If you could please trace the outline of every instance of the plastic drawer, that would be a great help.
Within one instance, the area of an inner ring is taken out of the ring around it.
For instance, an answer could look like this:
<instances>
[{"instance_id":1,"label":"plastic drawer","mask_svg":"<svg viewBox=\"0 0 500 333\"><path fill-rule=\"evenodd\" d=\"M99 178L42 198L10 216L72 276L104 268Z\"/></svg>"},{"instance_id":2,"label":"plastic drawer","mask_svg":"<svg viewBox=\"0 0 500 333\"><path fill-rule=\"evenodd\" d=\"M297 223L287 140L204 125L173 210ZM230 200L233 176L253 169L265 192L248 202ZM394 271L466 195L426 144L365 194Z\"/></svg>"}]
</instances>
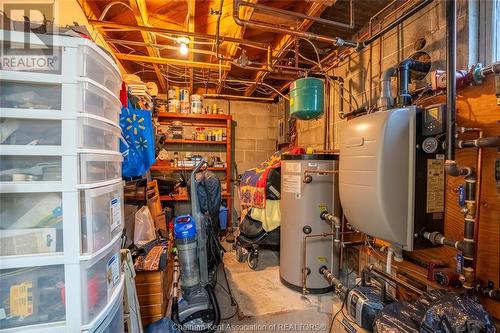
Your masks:
<instances>
[{"instance_id":1,"label":"plastic drawer","mask_svg":"<svg viewBox=\"0 0 500 333\"><path fill-rule=\"evenodd\" d=\"M50 192L46 193L0 193L0 256L48 253L59 252L63 252L62 217L62 197L61 193Z\"/></svg>"},{"instance_id":2,"label":"plastic drawer","mask_svg":"<svg viewBox=\"0 0 500 333\"><path fill-rule=\"evenodd\" d=\"M94 253L109 244L113 238L123 230L124 213L123 200L123 184L120 182L116 184L98 188L81 191L80 195L81 207L82 253Z\"/></svg>"},{"instance_id":3,"label":"plastic drawer","mask_svg":"<svg viewBox=\"0 0 500 333\"><path fill-rule=\"evenodd\" d=\"M62 90L62 86L59 84L43 83L18 82L0 80L0 108L40 109L49 110L61 110Z\"/></svg>"},{"instance_id":4,"label":"plastic drawer","mask_svg":"<svg viewBox=\"0 0 500 333\"><path fill-rule=\"evenodd\" d=\"M121 178L122 156L115 154L79 154L80 166L80 184L90 184L112 180Z\"/></svg>"},{"instance_id":5,"label":"plastic drawer","mask_svg":"<svg viewBox=\"0 0 500 333\"><path fill-rule=\"evenodd\" d=\"M120 284L121 277L120 252L120 238L110 248L91 260L82 262L81 267L82 277L81 275L82 291L82 307L83 325L86 325L96 318L106 306L114 291Z\"/></svg>"},{"instance_id":6,"label":"plastic drawer","mask_svg":"<svg viewBox=\"0 0 500 333\"><path fill-rule=\"evenodd\" d=\"M61 181L62 171L61 173L62 160L60 156L9 156L3 155L0 160L0 181L10 182L47 181Z\"/></svg>"},{"instance_id":7,"label":"plastic drawer","mask_svg":"<svg viewBox=\"0 0 500 333\"><path fill-rule=\"evenodd\" d=\"M80 81L78 90L79 96L79 112L86 113L105 118L118 125L121 109L121 103L116 97L111 95L106 91L88 81Z\"/></svg>"},{"instance_id":8,"label":"plastic drawer","mask_svg":"<svg viewBox=\"0 0 500 333\"><path fill-rule=\"evenodd\" d=\"M124 324L123 301L123 295L115 300L115 303L111 309L110 312L99 326L94 330L90 330L90 332L95 333L115 333L124 332Z\"/></svg>"},{"instance_id":9,"label":"plastic drawer","mask_svg":"<svg viewBox=\"0 0 500 333\"><path fill-rule=\"evenodd\" d=\"M92 118L84 117L79 117L77 124L77 144L78 148L89 149L96 149L114 151L119 152L119 142L121 133L121 129L118 127Z\"/></svg>"},{"instance_id":10,"label":"plastic drawer","mask_svg":"<svg viewBox=\"0 0 500 333\"><path fill-rule=\"evenodd\" d=\"M57 120L25 119L13 118L0 118L0 145L38 145L42 146L47 145L60 146L62 134L61 121Z\"/></svg>"},{"instance_id":11,"label":"plastic drawer","mask_svg":"<svg viewBox=\"0 0 500 333\"><path fill-rule=\"evenodd\" d=\"M2 311L2 316L0 316L0 329L14 328L32 325L39 325L45 323L57 322L65 320L65 316L64 265L54 265L52 266L46 266L25 268L9 269L0 270L0 311ZM24 330L18 329L19 333Z\"/></svg>"},{"instance_id":12,"label":"plastic drawer","mask_svg":"<svg viewBox=\"0 0 500 333\"><path fill-rule=\"evenodd\" d=\"M82 68L81 76L92 80L106 87L116 96L118 96L122 82L120 74L116 71L116 66L112 66L108 60L100 55L97 51L87 46L80 46L82 64Z\"/></svg>"}]
</instances>

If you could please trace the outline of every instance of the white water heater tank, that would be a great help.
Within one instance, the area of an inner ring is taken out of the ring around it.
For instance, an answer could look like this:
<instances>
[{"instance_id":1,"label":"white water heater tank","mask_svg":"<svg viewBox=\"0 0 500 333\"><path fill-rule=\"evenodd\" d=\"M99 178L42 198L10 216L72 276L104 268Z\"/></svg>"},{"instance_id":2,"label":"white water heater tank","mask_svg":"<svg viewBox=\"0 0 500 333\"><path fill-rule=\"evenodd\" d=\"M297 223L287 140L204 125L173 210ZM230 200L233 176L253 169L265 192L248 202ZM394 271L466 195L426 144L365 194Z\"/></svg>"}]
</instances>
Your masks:
<instances>
[{"instance_id":1,"label":"white water heater tank","mask_svg":"<svg viewBox=\"0 0 500 333\"><path fill-rule=\"evenodd\" d=\"M406 250L413 251L414 215L415 168L416 134L416 107L400 108L369 114L346 121L340 130L339 190L342 207L347 220L360 231L367 234L401 246Z\"/></svg>"}]
</instances>

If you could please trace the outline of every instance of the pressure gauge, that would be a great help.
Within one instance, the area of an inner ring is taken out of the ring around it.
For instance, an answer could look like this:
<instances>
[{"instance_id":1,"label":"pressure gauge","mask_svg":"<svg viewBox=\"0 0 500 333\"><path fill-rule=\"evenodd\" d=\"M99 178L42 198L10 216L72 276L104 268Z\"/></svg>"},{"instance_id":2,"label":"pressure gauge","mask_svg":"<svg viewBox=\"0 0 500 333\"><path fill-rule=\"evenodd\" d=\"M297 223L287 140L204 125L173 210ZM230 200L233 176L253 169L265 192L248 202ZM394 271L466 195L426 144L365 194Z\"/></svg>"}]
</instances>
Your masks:
<instances>
[{"instance_id":1,"label":"pressure gauge","mask_svg":"<svg viewBox=\"0 0 500 333\"><path fill-rule=\"evenodd\" d=\"M439 144L437 139L433 137L428 137L423 141L422 146L422 148L424 152L430 154L436 152L436 151L438 148Z\"/></svg>"}]
</instances>

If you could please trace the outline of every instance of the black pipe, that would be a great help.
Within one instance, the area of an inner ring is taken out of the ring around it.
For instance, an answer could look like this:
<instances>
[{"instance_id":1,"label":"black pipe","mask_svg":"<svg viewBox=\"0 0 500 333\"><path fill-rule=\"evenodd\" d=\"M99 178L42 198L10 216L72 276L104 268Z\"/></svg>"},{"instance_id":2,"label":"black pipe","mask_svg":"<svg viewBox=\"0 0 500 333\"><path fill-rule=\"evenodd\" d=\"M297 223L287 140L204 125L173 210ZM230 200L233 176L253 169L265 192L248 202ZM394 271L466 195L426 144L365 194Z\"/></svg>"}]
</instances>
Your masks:
<instances>
[{"instance_id":1,"label":"black pipe","mask_svg":"<svg viewBox=\"0 0 500 333\"><path fill-rule=\"evenodd\" d=\"M460 148L476 147L480 148L491 147L500 147L500 137L483 137L485 138L480 138L473 140L460 140L456 141L457 147Z\"/></svg>"},{"instance_id":2,"label":"black pipe","mask_svg":"<svg viewBox=\"0 0 500 333\"><path fill-rule=\"evenodd\" d=\"M448 168L446 170L449 175L458 176L459 172L458 172L455 160L455 146L456 124L456 49L456 0L447 0L447 55L446 59L447 75L447 107L446 114L447 118L446 137L446 164L448 164Z\"/></svg>"},{"instance_id":3,"label":"black pipe","mask_svg":"<svg viewBox=\"0 0 500 333\"><path fill-rule=\"evenodd\" d=\"M397 19L388 25L384 28L373 35L361 43L363 47L367 46L384 34L391 30L422 9L432 2L434 0L424 0L417 5L413 7L406 12Z\"/></svg>"},{"instance_id":4,"label":"black pipe","mask_svg":"<svg viewBox=\"0 0 500 333\"><path fill-rule=\"evenodd\" d=\"M416 71L424 73L428 72L430 68L430 64L421 62L410 58L407 58L401 62L398 66L398 88L397 105L402 107L407 106L412 104L411 95L409 92L409 84L411 81L411 70Z\"/></svg>"}]
</instances>

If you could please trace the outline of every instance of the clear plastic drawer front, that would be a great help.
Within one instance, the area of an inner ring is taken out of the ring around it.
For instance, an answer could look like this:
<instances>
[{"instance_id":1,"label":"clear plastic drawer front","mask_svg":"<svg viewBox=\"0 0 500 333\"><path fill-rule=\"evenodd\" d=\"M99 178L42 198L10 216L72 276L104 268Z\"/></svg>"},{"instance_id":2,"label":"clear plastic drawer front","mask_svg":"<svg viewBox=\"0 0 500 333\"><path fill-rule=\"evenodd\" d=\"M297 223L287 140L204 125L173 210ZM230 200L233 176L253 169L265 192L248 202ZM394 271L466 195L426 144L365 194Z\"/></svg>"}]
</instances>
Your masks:
<instances>
[{"instance_id":1,"label":"clear plastic drawer front","mask_svg":"<svg viewBox=\"0 0 500 333\"><path fill-rule=\"evenodd\" d=\"M118 125L121 108L121 104L117 98L109 94L109 93L88 81L83 81L78 84L78 91L80 95L79 99L80 103L78 112L86 113L105 118Z\"/></svg>"},{"instance_id":2,"label":"clear plastic drawer front","mask_svg":"<svg viewBox=\"0 0 500 333\"><path fill-rule=\"evenodd\" d=\"M61 172L62 161L60 156L2 156L0 160L0 181L11 182L47 181L61 181L62 170Z\"/></svg>"},{"instance_id":3,"label":"clear plastic drawer front","mask_svg":"<svg viewBox=\"0 0 500 333\"><path fill-rule=\"evenodd\" d=\"M0 256L63 252L62 219L62 198L61 193L0 193Z\"/></svg>"},{"instance_id":4,"label":"clear plastic drawer front","mask_svg":"<svg viewBox=\"0 0 500 333\"><path fill-rule=\"evenodd\" d=\"M40 109L45 110L61 110L62 87L60 84L17 82L0 80L0 108Z\"/></svg>"},{"instance_id":5,"label":"clear plastic drawer front","mask_svg":"<svg viewBox=\"0 0 500 333\"><path fill-rule=\"evenodd\" d=\"M121 232L123 228L124 215L123 200L123 187L121 182L113 185L81 191L80 197L81 203L82 252L85 253L94 253L109 244L115 236Z\"/></svg>"},{"instance_id":6,"label":"clear plastic drawer front","mask_svg":"<svg viewBox=\"0 0 500 333\"><path fill-rule=\"evenodd\" d=\"M77 144L79 148L88 149L96 149L114 151L119 152L119 142L121 133L121 129L110 124L91 118L83 117L78 119L78 127L77 125L78 137Z\"/></svg>"},{"instance_id":7,"label":"clear plastic drawer front","mask_svg":"<svg viewBox=\"0 0 500 333\"><path fill-rule=\"evenodd\" d=\"M6 269L0 270L0 310L2 314L0 317L0 329L18 328L19 333L23 331L20 327L31 325L37 325L65 320L65 290L64 265L48 266L11 269Z\"/></svg>"},{"instance_id":8,"label":"clear plastic drawer front","mask_svg":"<svg viewBox=\"0 0 500 333\"><path fill-rule=\"evenodd\" d=\"M106 87L116 96L118 96L121 86L121 77L114 67L96 51L91 48L85 46L81 46L81 51L83 55L82 60L82 77L88 78Z\"/></svg>"},{"instance_id":9,"label":"clear plastic drawer front","mask_svg":"<svg viewBox=\"0 0 500 333\"><path fill-rule=\"evenodd\" d=\"M107 181L121 178L121 173L122 159L121 155L109 154L80 154L80 184L89 184Z\"/></svg>"},{"instance_id":10,"label":"clear plastic drawer front","mask_svg":"<svg viewBox=\"0 0 500 333\"><path fill-rule=\"evenodd\" d=\"M108 303L108 301L115 290L119 286L121 278L120 251L120 239L106 253L92 261L82 262L82 296L83 324L85 325L91 322L97 316L98 316Z\"/></svg>"},{"instance_id":11,"label":"clear plastic drawer front","mask_svg":"<svg viewBox=\"0 0 500 333\"><path fill-rule=\"evenodd\" d=\"M47 145L60 146L62 135L61 121L59 120L22 119L14 118L0 118L0 145L38 145L43 146Z\"/></svg>"}]
</instances>

